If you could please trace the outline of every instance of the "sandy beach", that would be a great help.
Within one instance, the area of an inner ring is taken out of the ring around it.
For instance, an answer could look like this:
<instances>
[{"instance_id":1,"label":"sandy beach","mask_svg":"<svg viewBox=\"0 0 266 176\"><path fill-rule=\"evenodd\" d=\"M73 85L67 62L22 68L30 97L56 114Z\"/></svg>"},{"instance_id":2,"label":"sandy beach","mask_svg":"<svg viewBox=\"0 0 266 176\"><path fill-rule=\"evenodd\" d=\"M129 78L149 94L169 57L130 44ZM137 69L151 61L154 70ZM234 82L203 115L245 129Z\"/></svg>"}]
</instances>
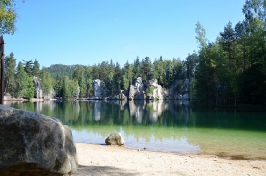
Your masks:
<instances>
[{"instance_id":1,"label":"sandy beach","mask_svg":"<svg viewBox=\"0 0 266 176\"><path fill-rule=\"evenodd\" d=\"M266 160L232 160L228 158L222 158L217 156L203 155L183 155L171 153L155 152L147 151L143 149L138 150L128 149L124 147L115 146L95 145L90 144L76 143L77 150L79 161L79 170L72 176L110 176L123 175L127 176L140 175L144 175L148 176L153 175L163 176L170 175L190 175L188 176L197 175L204 175L208 176L213 175L220 175L222 176L227 175L238 176L242 175L249 176L266 176Z\"/></svg>"}]
</instances>

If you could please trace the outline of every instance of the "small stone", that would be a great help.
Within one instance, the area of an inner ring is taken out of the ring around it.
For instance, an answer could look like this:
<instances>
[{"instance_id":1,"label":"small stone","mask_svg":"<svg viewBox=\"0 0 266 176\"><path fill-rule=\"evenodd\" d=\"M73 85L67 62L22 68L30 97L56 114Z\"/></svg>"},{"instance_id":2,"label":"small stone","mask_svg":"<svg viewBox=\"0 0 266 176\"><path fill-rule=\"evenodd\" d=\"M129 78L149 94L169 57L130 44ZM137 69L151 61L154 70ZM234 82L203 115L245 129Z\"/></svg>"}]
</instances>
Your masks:
<instances>
[{"instance_id":1,"label":"small stone","mask_svg":"<svg viewBox=\"0 0 266 176\"><path fill-rule=\"evenodd\" d=\"M123 138L121 134L118 132L116 132L111 134L105 139L105 143L108 145L118 145L120 146L125 144L123 143L125 143Z\"/></svg>"}]
</instances>

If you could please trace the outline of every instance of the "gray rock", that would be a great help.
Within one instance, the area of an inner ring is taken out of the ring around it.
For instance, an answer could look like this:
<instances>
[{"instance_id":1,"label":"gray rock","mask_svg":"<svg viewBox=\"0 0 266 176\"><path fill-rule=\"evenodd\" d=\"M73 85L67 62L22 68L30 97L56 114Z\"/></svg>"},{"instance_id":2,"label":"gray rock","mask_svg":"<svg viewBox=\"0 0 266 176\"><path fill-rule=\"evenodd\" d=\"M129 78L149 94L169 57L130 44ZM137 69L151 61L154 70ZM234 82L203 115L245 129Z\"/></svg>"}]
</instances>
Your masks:
<instances>
[{"instance_id":1,"label":"gray rock","mask_svg":"<svg viewBox=\"0 0 266 176\"><path fill-rule=\"evenodd\" d=\"M101 86L101 80L97 79L96 79L94 80L93 81L94 95L96 97L101 97L102 96L101 93L102 93Z\"/></svg>"},{"instance_id":2,"label":"gray rock","mask_svg":"<svg viewBox=\"0 0 266 176\"><path fill-rule=\"evenodd\" d=\"M136 93L137 92L135 86L134 85L130 85L129 92L129 99L132 100L133 100Z\"/></svg>"},{"instance_id":3,"label":"gray rock","mask_svg":"<svg viewBox=\"0 0 266 176\"><path fill-rule=\"evenodd\" d=\"M45 95L44 94L44 99L53 99L56 95L56 93L54 89L52 87L52 89L49 94Z\"/></svg>"},{"instance_id":4,"label":"gray rock","mask_svg":"<svg viewBox=\"0 0 266 176\"><path fill-rule=\"evenodd\" d=\"M166 99L165 93L165 89L162 88L160 84L159 86L158 83L157 79L151 79L153 80L149 80L149 83L146 90L151 89L153 89L152 93L147 96L147 99L154 100L161 100Z\"/></svg>"},{"instance_id":5,"label":"gray rock","mask_svg":"<svg viewBox=\"0 0 266 176\"><path fill-rule=\"evenodd\" d=\"M43 97L43 90L41 88L40 79L35 76L34 75L33 80L35 89L34 90L34 97L38 99L44 98Z\"/></svg>"},{"instance_id":6,"label":"gray rock","mask_svg":"<svg viewBox=\"0 0 266 176\"><path fill-rule=\"evenodd\" d=\"M14 176L27 175L33 176L42 175L70 175L76 171L78 166L76 150L71 131L69 127L62 124L58 119L49 117L36 113L16 109L0 105L0 170L1 176L6 176L10 175Z\"/></svg>"},{"instance_id":7,"label":"gray rock","mask_svg":"<svg viewBox=\"0 0 266 176\"><path fill-rule=\"evenodd\" d=\"M105 139L105 143L108 145L118 145L120 146L125 144L123 143L125 143L123 138L121 134L118 132L116 132L111 134Z\"/></svg>"},{"instance_id":8,"label":"gray rock","mask_svg":"<svg viewBox=\"0 0 266 176\"><path fill-rule=\"evenodd\" d=\"M142 78L140 77L138 77L135 82L134 85L130 85L129 94L129 98L130 100L139 99L145 99L146 97L146 96L143 91L144 90L144 86L142 82Z\"/></svg>"}]
</instances>

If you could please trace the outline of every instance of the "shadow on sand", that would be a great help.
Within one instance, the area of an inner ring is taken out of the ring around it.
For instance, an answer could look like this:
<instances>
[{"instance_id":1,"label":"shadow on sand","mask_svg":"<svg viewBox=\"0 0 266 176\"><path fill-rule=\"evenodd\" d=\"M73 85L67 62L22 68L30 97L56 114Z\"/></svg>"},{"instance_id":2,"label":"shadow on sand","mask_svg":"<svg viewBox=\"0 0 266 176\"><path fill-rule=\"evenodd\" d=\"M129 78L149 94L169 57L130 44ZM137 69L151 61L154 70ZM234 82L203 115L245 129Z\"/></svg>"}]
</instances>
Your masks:
<instances>
[{"instance_id":1,"label":"shadow on sand","mask_svg":"<svg viewBox=\"0 0 266 176\"><path fill-rule=\"evenodd\" d=\"M76 173L72 174L72 176L105 176L122 176L120 175L129 176L134 176L139 175L139 173L135 171L126 171L119 168L107 166L89 166L79 165L78 170Z\"/></svg>"}]
</instances>

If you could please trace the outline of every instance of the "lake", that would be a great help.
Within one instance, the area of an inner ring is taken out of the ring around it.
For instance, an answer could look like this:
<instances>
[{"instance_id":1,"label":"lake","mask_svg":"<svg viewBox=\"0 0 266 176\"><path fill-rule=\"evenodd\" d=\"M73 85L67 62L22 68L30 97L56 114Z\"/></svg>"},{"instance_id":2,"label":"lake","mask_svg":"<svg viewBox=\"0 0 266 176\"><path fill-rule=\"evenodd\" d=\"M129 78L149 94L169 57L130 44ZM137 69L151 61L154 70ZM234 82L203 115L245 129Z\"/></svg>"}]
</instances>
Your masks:
<instances>
[{"instance_id":1,"label":"lake","mask_svg":"<svg viewBox=\"0 0 266 176\"><path fill-rule=\"evenodd\" d=\"M132 101L127 102L115 101L110 102L102 101L75 101L60 102L48 101L46 102L4 102L9 106L20 109L36 112L50 116L56 117L71 128L75 142L79 142L93 144L104 144L105 138L111 133L116 131L121 133L125 141L125 146L134 149L145 149L155 151L171 152L181 154L212 154L220 156L229 156L237 159L241 158L252 159L266 159L266 112L258 111L247 111L216 109L196 109L191 107L188 102L176 101L156 101L158 102Z\"/></svg>"}]
</instances>

